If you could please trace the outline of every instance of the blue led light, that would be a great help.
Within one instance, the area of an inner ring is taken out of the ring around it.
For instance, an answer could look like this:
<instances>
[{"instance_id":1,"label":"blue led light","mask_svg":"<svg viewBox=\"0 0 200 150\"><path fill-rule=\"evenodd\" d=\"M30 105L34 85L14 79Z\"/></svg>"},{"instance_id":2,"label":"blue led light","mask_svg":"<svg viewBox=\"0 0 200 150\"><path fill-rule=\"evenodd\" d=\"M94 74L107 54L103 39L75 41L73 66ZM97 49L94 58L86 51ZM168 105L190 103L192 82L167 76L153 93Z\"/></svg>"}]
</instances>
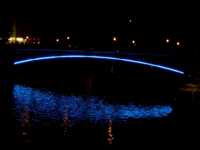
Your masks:
<instances>
[{"instance_id":1,"label":"blue led light","mask_svg":"<svg viewBox=\"0 0 200 150\"><path fill-rule=\"evenodd\" d=\"M113 120L118 120L137 119L141 118L145 119L166 117L171 114L173 110L171 106L167 105L163 105L141 106L137 106L133 104L122 105L118 104L110 104L104 100L96 97L89 97L85 99L80 96L72 96L58 95L54 93L48 91L36 89L24 86L19 85L15 85L13 92L15 105L17 114L20 116L20 112L25 108L33 114L32 117L33 120L44 119L63 120L63 117L66 113L70 120L74 122L78 122L82 120L99 121L112 119Z\"/></svg>"},{"instance_id":2,"label":"blue led light","mask_svg":"<svg viewBox=\"0 0 200 150\"><path fill-rule=\"evenodd\" d=\"M56 59L71 58L69 59L77 58L82 59L80 58L84 59L82 58L91 59L101 59L106 60L119 61L124 62L137 64L144 65L157 68L164 70L171 71L169 72L173 72L184 75L184 72L176 69L160 65L155 64L142 61L130 59L124 58L113 57L107 56L88 55L61 55L59 56L54 56L40 57L27 59L16 61L15 60L14 65L25 64L23 63L28 63L36 61L40 61L47 60Z\"/></svg>"}]
</instances>

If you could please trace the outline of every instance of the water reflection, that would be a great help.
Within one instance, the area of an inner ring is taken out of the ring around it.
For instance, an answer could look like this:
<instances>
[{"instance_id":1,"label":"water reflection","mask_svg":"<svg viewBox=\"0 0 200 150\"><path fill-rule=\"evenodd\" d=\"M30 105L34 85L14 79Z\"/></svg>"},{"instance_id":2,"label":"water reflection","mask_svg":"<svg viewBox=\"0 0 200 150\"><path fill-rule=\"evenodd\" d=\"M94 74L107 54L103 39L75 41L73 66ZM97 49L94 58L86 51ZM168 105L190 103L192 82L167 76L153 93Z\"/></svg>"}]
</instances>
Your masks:
<instances>
[{"instance_id":1,"label":"water reflection","mask_svg":"<svg viewBox=\"0 0 200 150\"><path fill-rule=\"evenodd\" d=\"M108 132L107 130L108 137L107 138L108 144L112 144L114 139L112 129L112 120L109 120L108 125Z\"/></svg>"},{"instance_id":2,"label":"water reflection","mask_svg":"<svg viewBox=\"0 0 200 150\"><path fill-rule=\"evenodd\" d=\"M25 108L21 111L20 116L20 126L21 134L20 132L22 140L24 143L30 143L31 141L31 119L30 112L29 108L25 106Z\"/></svg>"},{"instance_id":3,"label":"water reflection","mask_svg":"<svg viewBox=\"0 0 200 150\"><path fill-rule=\"evenodd\" d=\"M69 120L67 110L64 112L63 119L63 126L64 132L64 136L67 135L70 121Z\"/></svg>"},{"instance_id":4,"label":"water reflection","mask_svg":"<svg viewBox=\"0 0 200 150\"><path fill-rule=\"evenodd\" d=\"M23 111L22 110L21 117L21 121L22 135L28 135L29 130L31 126L30 120L30 116L28 108L24 108L26 109Z\"/></svg>"},{"instance_id":5,"label":"water reflection","mask_svg":"<svg viewBox=\"0 0 200 150\"><path fill-rule=\"evenodd\" d=\"M59 95L50 91L41 89L37 89L21 85L15 85L13 92L16 110L17 113L21 112L24 108L28 108L28 109L32 114L32 120L36 122L36 121L40 121L48 119L60 121L64 120L63 121L65 135L67 130L72 121L74 123L84 120L88 120L92 122L111 120L117 120L136 119L141 118L145 119L167 117L172 111L172 107L168 105L139 106L132 104L125 105L117 104L110 104L104 100L100 98L96 97L90 97L84 98L80 96L73 96ZM69 123L69 118L71 122Z\"/></svg>"}]
</instances>

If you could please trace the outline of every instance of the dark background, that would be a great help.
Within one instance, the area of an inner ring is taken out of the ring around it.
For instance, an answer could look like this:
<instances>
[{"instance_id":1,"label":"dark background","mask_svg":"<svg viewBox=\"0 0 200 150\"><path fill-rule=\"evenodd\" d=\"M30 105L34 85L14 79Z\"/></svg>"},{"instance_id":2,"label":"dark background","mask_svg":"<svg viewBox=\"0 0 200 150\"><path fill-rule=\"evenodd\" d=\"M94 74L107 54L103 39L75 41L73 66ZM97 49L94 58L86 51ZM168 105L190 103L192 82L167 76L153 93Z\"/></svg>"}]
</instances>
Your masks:
<instances>
[{"instance_id":1,"label":"dark background","mask_svg":"<svg viewBox=\"0 0 200 150\"><path fill-rule=\"evenodd\" d=\"M123 2L119 3L110 1L110 3L86 2L74 2L73 4L68 2L64 3L55 2L53 4L49 2L45 4L38 3L31 0L29 5L24 3L23 6L19 4L15 5L14 9L10 6L11 14L7 14L10 12L5 12L6 15L2 15L1 20L6 23L1 23L1 26L8 28L15 18L16 22L19 28L19 32L59 32L68 31L88 33L97 35L104 32L128 32L135 31L144 33L152 33L161 34L164 32L173 34L177 36L184 36L196 35L198 30L199 20L198 22L199 14L198 7L195 3L189 2L188 3L175 1L173 2L168 1L164 2L148 2L142 1L139 3L135 1L127 3ZM134 21L130 24L128 21L130 17ZM4 29L5 28L1 28L1 33Z\"/></svg>"},{"instance_id":2,"label":"dark background","mask_svg":"<svg viewBox=\"0 0 200 150\"><path fill-rule=\"evenodd\" d=\"M148 2L142 1L138 2L132 1L128 4L121 0L121 3L113 2L109 2L99 3L95 1L88 3L84 1L82 3L78 2L71 3L47 2L42 3L35 1L27 1L27 3L21 4L18 2L14 3L9 1L9 7L4 7L5 9L0 18L0 36L6 39L11 35L12 29L12 25L16 22L18 36L25 36L27 33L45 39L52 37L55 38L59 34L65 33L70 34L73 44L78 45L78 49L86 49L91 47L97 50L107 49L112 50L112 37L115 36L119 37L119 48L127 49L127 41L131 39L135 39L137 43L137 50L140 52L149 52L150 49L152 54L159 54L165 47L164 45L166 37L170 37L174 43L178 40L184 43L184 47L178 50L177 59L181 53L182 63L187 66L194 72L199 72L199 30L199 14L198 4L190 2L176 1ZM176 121L179 122L176 128L168 133L168 130L163 130L168 134L164 139L167 139L166 145L168 145L168 139L174 141L177 145L178 139L174 134L181 138L181 144L186 144L190 139L195 141L194 132L198 135L197 128L198 124L197 121L198 115L191 116L191 109L185 109L188 104L189 97L191 93L187 93L188 97L182 94L179 103L184 103L180 115L184 117ZM0 97L2 97L1 112L10 112L9 101L12 87L12 83L3 80L1 86L2 91ZM9 113L1 113L3 120L1 125L2 137L9 135L8 141L15 138L13 135L15 123L9 120ZM172 51L177 50L174 44L164 52L168 54ZM156 140L150 137L151 133L146 140L151 139L150 142L154 143ZM133 23L129 23L129 19L133 19ZM158 51L151 51L155 48L158 48ZM197 109L200 105L195 105ZM199 78L198 73L195 77ZM130 131L126 131L124 135ZM135 130L131 133L135 134ZM158 135L158 139L162 139Z\"/></svg>"},{"instance_id":3,"label":"dark background","mask_svg":"<svg viewBox=\"0 0 200 150\"><path fill-rule=\"evenodd\" d=\"M44 39L40 44L47 43L44 47L51 48L52 38L55 43L55 38L64 35L70 35L72 48L70 49L87 49L104 50L119 49L126 50L130 49L134 52L150 52L156 54L163 53L176 55L182 59L186 63L193 63L194 68L198 68L199 60L198 58L200 54L199 51L199 11L197 2L169 1L160 2L152 1L134 1L126 2L122 1L116 2L111 2L113 1L99 3L95 1L91 2L65 1L67 2L43 2L31 1L22 4L18 2L15 3L11 2L0 17L0 37L9 37L12 32L12 28L13 24L16 24L17 30L17 35L24 36L28 34L34 36ZM166 47L165 39L169 37L172 42L170 47ZM136 42L136 46L134 50L131 49L130 43L133 38ZM112 38L115 35L118 39L117 44L113 47ZM182 45L182 49L176 49L176 41L180 41ZM133 22L129 22L130 18Z\"/></svg>"}]
</instances>

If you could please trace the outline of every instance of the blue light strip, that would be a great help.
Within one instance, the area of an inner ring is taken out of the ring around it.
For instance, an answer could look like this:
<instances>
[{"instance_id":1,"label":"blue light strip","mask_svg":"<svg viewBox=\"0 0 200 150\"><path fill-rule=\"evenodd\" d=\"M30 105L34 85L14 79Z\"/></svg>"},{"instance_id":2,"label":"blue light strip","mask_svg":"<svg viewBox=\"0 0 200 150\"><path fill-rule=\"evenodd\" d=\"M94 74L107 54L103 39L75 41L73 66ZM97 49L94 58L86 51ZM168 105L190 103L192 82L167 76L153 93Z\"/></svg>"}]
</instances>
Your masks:
<instances>
[{"instance_id":1,"label":"blue light strip","mask_svg":"<svg viewBox=\"0 0 200 150\"><path fill-rule=\"evenodd\" d=\"M171 71L169 72L173 72L184 75L184 72L176 69L160 65L155 64L142 61L135 60L124 58L113 57L107 56L88 55L61 55L59 56L53 56L41 57L26 59L18 61L15 61L14 64L15 65L23 64L32 62L37 61L48 60L55 59L72 58L79 58L96 59L110 60L117 61L132 63L137 64L144 65L157 68L164 70Z\"/></svg>"}]
</instances>

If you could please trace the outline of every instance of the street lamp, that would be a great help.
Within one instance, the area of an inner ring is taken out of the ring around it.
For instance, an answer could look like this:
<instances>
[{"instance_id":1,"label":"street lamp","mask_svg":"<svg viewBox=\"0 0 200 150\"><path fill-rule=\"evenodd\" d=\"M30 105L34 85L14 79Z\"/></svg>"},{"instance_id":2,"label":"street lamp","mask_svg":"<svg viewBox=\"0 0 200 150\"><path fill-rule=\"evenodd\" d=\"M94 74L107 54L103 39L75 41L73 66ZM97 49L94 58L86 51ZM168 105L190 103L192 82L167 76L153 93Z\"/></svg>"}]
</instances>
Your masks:
<instances>
[{"instance_id":1,"label":"street lamp","mask_svg":"<svg viewBox=\"0 0 200 150\"><path fill-rule=\"evenodd\" d=\"M135 39L134 41L133 39L131 43L134 45L136 44Z\"/></svg>"},{"instance_id":2,"label":"street lamp","mask_svg":"<svg viewBox=\"0 0 200 150\"><path fill-rule=\"evenodd\" d=\"M115 37L113 37L113 42L116 42L117 40L117 38Z\"/></svg>"},{"instance_id":3,"label":"street lamp","mask_svg":"<svg viewBox=\"0 0 200 150\"><path fill-rule=\"evenodd\" d=\"M180 46L180 42L179 41L175 43L177 44L175 45Z\"/></svg>"},{"instance_id":4,"label":"street lamp","mask_svg":"<svg viewBox=\"0 0 200 150\"><path fill-rule=\"evenodd\" d=\"M70 36L67 36L67 40L70 40Z\"/></svg>"},{"instance_id":5,"label":"street lamp","mask_svg":"<svg viewBox=\"0 0 200 150\"><path fill-rule=\"evenodd\" d=\"M57 43L60 41L58 37L56 40Z\"/></svg>"},{"instance_id":6,"label":"street lamp","mask_svg":"<svg viewBox=\"0 0 200 150\"><path fill-rule=\"evenodd\" d=\"M168 37L166 40L166 43L169 43L170 41L170 39Z\"/></svg>"}]
</instances>

